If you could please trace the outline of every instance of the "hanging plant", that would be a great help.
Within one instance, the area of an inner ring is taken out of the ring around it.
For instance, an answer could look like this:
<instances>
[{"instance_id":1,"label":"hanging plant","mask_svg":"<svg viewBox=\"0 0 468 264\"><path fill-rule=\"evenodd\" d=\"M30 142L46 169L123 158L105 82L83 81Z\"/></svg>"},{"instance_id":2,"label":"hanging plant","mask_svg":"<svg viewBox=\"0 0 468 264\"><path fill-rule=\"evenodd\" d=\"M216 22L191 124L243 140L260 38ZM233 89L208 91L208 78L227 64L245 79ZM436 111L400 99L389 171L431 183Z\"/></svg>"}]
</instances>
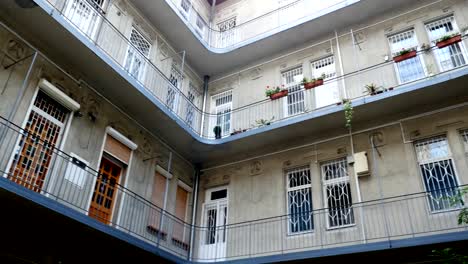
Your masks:
<instances>
[{"instance_id":1,"label":"hanging plant","mask_svg":"<svg viewBox=\"0 0 468 264\"><path fill-rule=\"evenodd\" d=\"M351 101L347 100L343 100L344 105L345 123L345 127L349 129L351 129L352 125L353 111L354 113L353 107Z\"/></svg>"}]
</instances>

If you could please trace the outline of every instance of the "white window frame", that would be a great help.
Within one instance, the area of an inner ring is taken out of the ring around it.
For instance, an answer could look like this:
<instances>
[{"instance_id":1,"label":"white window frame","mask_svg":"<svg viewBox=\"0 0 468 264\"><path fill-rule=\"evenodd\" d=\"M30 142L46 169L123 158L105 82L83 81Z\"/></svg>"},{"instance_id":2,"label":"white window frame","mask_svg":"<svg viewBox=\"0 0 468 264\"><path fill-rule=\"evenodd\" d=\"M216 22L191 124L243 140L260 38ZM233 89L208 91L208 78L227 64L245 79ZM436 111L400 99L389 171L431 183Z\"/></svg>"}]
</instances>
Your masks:
<instances>
[{"instance_id":1,"label":"white window frame","mask_svg":"<svg viewBox=\"0 0 468 264\"><path fill-rule=\"evenodd\" d=\"M419 42L414 28L411 28L397 33L395 33L387 36L387 39L391 52L393 58L402 48L408 49L409 48L414 48L417 50L419 46ZM423 56L418 55L414 58L410 59L411 60L417 58L421 67L423 74L420 78L418 78L404 82L402 81L399 67L398 65L407 61L403 61L398 63L394 63L394 67L397 77L399 84L402 84L412 82L423 79L427 76L427 72ZM411 34L414 39L410 45L398 45L398 48L395 48L394 44L392 43L392 39L396 38L401 39L404 34Z\"/></svg>"},{"instance_id":2,"label":"white window frame","mask_svg":"<svg viewBox=\"0 0 468 264\"><path fill-rule=\"evenodd\" d=\"M169 78L169 82L172 84L167 85L167 88L166 99L165 103L168 108L175 113L178 113L179 103L179 99L181 88L183 84L184 77L182 72L173 64L171 67L170 77ZM172 105L169 105L170 101L169 102L170 96L173 96ZM173 79L177 81L177 83L176 84L172 83Z\"/></svg>"},{"instance_id":3,"label":"white window frame","mask_svg":"<svg viewBox=\"0 0 468 264\"><path fill-rule=\"evenodd\" d=\"M461 129L463 130L459 130L460 135L464 146L464 151L467 155L468 153L468 129Z\"/></svg>"},{"instance_id":4,"label":"white window frame","mask_svg":"<svg viewBox=\"0 0 468 264\"><path fill-rule=\"evenodd\" d=\"M288 96L284 97L283 115L286 117L298 115L305 112L306 108L306 99L304 90L301 84L304 74L302 65L300 65L295 67L281 71L281 83L283 87L289 91ZM292 79L291 78L295 81L291 82L288 82L288 79ZM291 114L289 109L291 105ZM294 102L292 103L289 102L294 100Z\"/></svg>"},{"instance_id":5,"label":"white window frame","mask_svg":"<svg viewBox=\"0 0 468 264\"><path fill-rule=\"evenodd\" d=\"M179 7L180 7L179 9L183 17L187 20L189 20L190 15L192 8L192 1L190 0L180 0ZM184 7L184 5L187 5L188 10L187 11Z\"/></svg>"},{"instance_id":6,"label":"white window frame","mask_svg":"<svg viewBox=\"0 0 468 264\"><path fill-rule=\"evenodd\" d=\"M224 111L229 110L229 131L225 131L224 127L222 125L222 137L228 137L233 130L233 118L232 113L233 102L232 104L233 98L233 90L231 89L211 96L211 112L212 114L210 118L210 124L208 133L214 137L213 129L218 123L218 118L217 113L220 111ZM225 103L216 106L216 100L224 97ZM224 119L228 115L225 112L222 117L224 125Z\"/></svg>"},{"instance_id":7,"label":"white window frame","mask_svg":"<svg viewBox=\"0 0 468 264\"><path fill-rule=\"evenodd\" d=\"M434 20L425 24L426 32L430 41L432 45L436 44L437 40L447 34L460 33L458 26L456 22L453 13L452 15ZM459 47L460 51L461 55L465 62L465 63L458 66L453 66L453 64L451 68L444 68L441 62L441 58L443 50L447 49L451 49L451 47L446 47L442 49L434 48L433 51L434 56L437 62L438 68L440 72L448 71L458 67L461 67L468 64L468 58L466 48L463 41L452 45L456 45ZM451 23L453 30L449 32L444 32L444 34L431 34L432 32L430 29L431 27L441 25L447 24Z\"/></svg>"},{"instance_id":8,"label":"white window frame","mask_svg":"<svg viewBox=\"0 0 468 264\"><path fill-rule=\"evenodd\" d=\"M199 35L202 39L203 38L205 33L206 23L203 18L202 18L200 14L197 14L196 22L195 23L196 27L196 31Z\"/></svg>"},{"instance_id":9,"label":"white window frame","mask_svg":"<svg viewBox=\"0 0 468 264\"><path fill-rule=\"evenodd\" d=\"M308 233L312 233L315 231L314 210L313 204L312 181L312 173L309 164L305 166L297 167L288 169L284 171L285 176L286 190L286 200L287 222L287 234L290 236L298 235ZM310 202L310 218L309 223L310 227L306 230L298 230L302 228L299 226L297 231L291 230L291 223L292 215L295 213L291 212L290 197L290 192L304 191L302 190L308 190L310 199L309 204ZM301 184L290 188L290 181L289 176L294 173L302 173L304 172L308 172L310 182L307 184Z\"/></svg>"},{"instance_id":10,"label":"white window frame","mask_svg":"<svg viewBox=\"0 0 468 264\"><path fill-rule=\"evenodd\" d=\"M428 209L431 214L437 213L441 213L455 210L459 209L459 206L449 206L450 201L446 200L448 205L443 205L444 208L440 209L434 209L433 207L438 205L434 205L434 200L432 197L432 192L435 190L428 190L427 186L428 184L422 170L422 166L430 164L434 164L443 162L448 161L452 165L452 169L454 174L456 174L452 176L456 186L448 187L451 188L457 188L457 192L460 185L460 179L458 178L458 174L455 162L452 155L448 139L446 135L440 135L418 140L414 142L414 146L418 168L422 183L424 189L427 194L427 203ZM446 150L445 156L441 156L431 157L433 155L429 153L437 149L429 149L432 151L423 151L423 146L429 146L433 143L437 143L439 142L445 142ZM418 148L422 148L420 152Z\"/></svg>"},{"instance_id":11,"label":"white window frame","mask_svg":"<svg viewBox=\"0 0 468 264\"><path fill-rule=\"evenodd\" d=\"M126 71L132 76L136 79L141 82L145 79L147 68L147 60L151 52L152 47L151 43L141 32L136 26L132 26L130 33L130 35L128 39L130 43L127 48L123 66ZM148 48L146 52L139 47L134 43L132 43L132 34L135 34L142 42L148 46ZM139 71L138 76L136 76L131 72L135 66L135 64L139 58L141 61L141 67ZM128 58L132 52L132 58ZM129 63L128 60L132 60Z\"/></svg>"},{"instance_id":12,"label":"white window frame","mask_svg":"<svg viewBox=\"0 0 468 264\"><path fill-rule=\"evenodd\" d=\"M327 230L332 230L337 229L344 228L356 225L356 218L354 212L352 197L352 190L351 183L349 175L347 159L348 158L344 157L324 162L320 164L321 176L322 180L324 203L324 208L326 208ZM346 183L348 186L349 194L348 201L351 205L349 208L350 212L350 216L351 220L344 220L346 221L350 221L350 223L346 224L331 225L329 202L329 198L327 194L327 189L331 186L341 185ZM327 166L341 166L340 169L343 175L333 175L333 179L326 179L327 173L326 175Z\"/></svg>"},{"instance_id":13,"label":"white window frame","mask_svg":"<svg viewBox=\"0 0 468 264\"><path fill-rule=\"evenodd\" d=\"M218 33L217 31L218 35L217 41L218 43L217 48L223 48L236 44L238 40L238 25L237 16L234 16L217 23Z\"/></svg>"},{"instance_id":14,"label":"white window frame","mask_svg":"<svg viewBox=\"0 0 468 264\"><path fill-rule=\"evenodd\" d=\"M107 0L102 0L102 4L96 3L96 0L70 0L66 1L63 13L64 15L74 27L75 27L83 34L90 39L95 40L97 36L99 25L102 21L102 17L104 10L107 6L109 1ZM90 11L89 16L92 16L92 18L85 18L78 12L83 12L83 10L78 10L77 6L81 7L86 6L85 8ZM82 23L84 19L89 19L88 22L87 29L83 28L82 24L78 25L77 23ZM97 9L95 5L100 5ZM81 18L77 17L81 16Z\"/></svg>"},{"instance_id":15,"label":"white window frame","mask_svg":"<svg viewBox=\"0 0 468 264\"><path fill-rule=\"evenodd\" d=\"M326 74L324 80L326 83L322 86L317 87L313 89L315 97L316 108L320 108L325 107L330 105L334 105L338 102L341 102L341 96L340 91L338 85L338 80L336 79L337 73L335 56L331 55L321 59L312 61L310 62L311 70L311 76L316 79L322 76L322 74ZM320 93L325 92L332 92L332 99L330 103L318 104L321 97ZM317 70L318 66L321 70Z\"/></svg>"},{"instance_id":16,"label":"white window frame","mask_svg":"<svg viewBox=\"0 0 468 264\"><path fill-rule=\"evenodd\" d=\"M200 93L198 90L190 80L189 84L189 88L187 92L187 100L185 112L185 122L193 128L195 124L196 125L198 120L197 115L197 113L198 101L200 97ZM190 118L189 113L191 113L191 117Z\"/></svg>"}]
</instances>

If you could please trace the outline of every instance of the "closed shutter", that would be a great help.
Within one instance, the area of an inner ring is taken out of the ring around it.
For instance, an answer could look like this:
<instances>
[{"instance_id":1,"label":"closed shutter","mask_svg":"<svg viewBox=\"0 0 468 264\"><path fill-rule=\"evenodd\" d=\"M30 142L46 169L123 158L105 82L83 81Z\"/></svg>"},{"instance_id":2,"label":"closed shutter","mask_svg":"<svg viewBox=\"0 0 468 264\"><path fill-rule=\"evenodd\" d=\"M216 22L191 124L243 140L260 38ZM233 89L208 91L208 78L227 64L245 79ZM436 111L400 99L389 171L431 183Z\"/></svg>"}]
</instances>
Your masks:
<instances>
[{"instance_id":1,"label":"closed shutter","mask_svg":"<svg viewBox=\"0 0 468 264\"><path fill-rule=\"evenodd\" d=\"M187 205L188 192L184 189L178 185L177 189L176 198L176 204L175 213L176 217L180 219L174 224L174 238L182 242L184 241L184 225L186 213Z\"/></svg>"},{"instance_id":2,"label":"closed shutter","mask_svg":"<svg viewBox=\"0 0 468 264\"><path fill-rule=\"evenodd\" d=\"M104 150L108 153L117 158L128 165L130 160L131 153L131 149L126 146L116 139L109 135L107 135Z\"/></svg>"}]
</instances>

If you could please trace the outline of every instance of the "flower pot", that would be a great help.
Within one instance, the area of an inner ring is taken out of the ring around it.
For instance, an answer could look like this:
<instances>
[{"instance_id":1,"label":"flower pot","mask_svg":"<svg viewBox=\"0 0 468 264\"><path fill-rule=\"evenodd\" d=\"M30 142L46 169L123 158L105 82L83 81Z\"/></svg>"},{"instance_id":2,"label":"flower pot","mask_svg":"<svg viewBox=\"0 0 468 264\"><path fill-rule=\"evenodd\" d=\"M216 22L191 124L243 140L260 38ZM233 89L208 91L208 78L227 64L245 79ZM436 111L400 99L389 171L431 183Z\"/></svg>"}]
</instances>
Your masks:
<instances>
[{"instance_id":1,"label":"flower pot","mask_svg":"<svg viewBox=\"0 0 468 264\"><path fill-rule=\"evenodd\" d=\"M270 99L273 100L279 99L288 95L288 90L284 90L282 91L281 91L277 93L270 95Z\"/></svg>"},{"instance_id":2,"label":"flower pot","mask_svg":"<svg viewBox=\"0 0 468 264\"><path fill-rule=\"evenodd\" d=\"M413 58L417 56L417 54L416 50L414 50L410 52L402 55L396 56L393 58L394 62L399 63L397 62L401 62L405 60Z\"/></svg>"},{"instance_id":3,"label":"flower pot","mask_svg":"<svg viewBox=\"0 0 468 264\"><path fill-rule=\"evenodd\" d=\"M457 35L447 40L441 41L436 43L436 44L439 49L452 45L456 43L461 42L461 35Z\"/></svg>"},{"instance_id":4,"label":"flower pot","mask_svg":"<svg viewBox=\"0 0 468 264\"><path fill-rule=\"evenodd\" d=\"M313 82L306 83L305 82L304 87L306 90L314 88L318 86L319 86L323 85L324 81L323 79L318 79L320 80L317 80Z\"/></svg>"}]
</instances>

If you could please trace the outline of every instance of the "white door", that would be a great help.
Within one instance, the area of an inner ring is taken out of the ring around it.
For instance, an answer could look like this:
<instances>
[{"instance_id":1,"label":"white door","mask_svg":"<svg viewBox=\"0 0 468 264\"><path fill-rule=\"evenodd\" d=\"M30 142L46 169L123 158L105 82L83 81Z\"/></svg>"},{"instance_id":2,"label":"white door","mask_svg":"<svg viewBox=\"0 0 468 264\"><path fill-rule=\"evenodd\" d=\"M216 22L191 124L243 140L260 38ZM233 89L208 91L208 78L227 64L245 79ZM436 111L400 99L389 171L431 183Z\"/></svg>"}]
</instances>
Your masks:
<instances>
[{"instance_id":1,"label":"white door","mask_svg":"<svg viewBox=\"0 0 468 264\"><path fill-rule=\"evenodd\" d=\"M215 135L213 131L215 126L221 126L221 136L224 137L230 135L232 126L231 123L232 98L232 90L228 90L230 91L223 92L213 96L211 100L212 106L211 112L215 114L210 115L210 125L209 129L210 129L209 133L214 139Z\"/></svg>"},{"instance_id":2,"label":"white door","mask_svg":"<svg viewBox=\"0 0 468 264\"><path fill-rule=\"evenodd\" d=\"M205 202L203 205L202 229L200 239L200 259L207 262L222 261L226 259L227 223L228 209L227 194L227 190L226 186L225 187L207 190L206 195Z\"/></svg>"},{"instance_id":3,"label":"white door","mask_svg":"<svg viewBox=\"0 0 468 264\"><path fill-rule=\"evenodd\" d=\"M132 27L132 30L130 36L130 41L132 45L129 45L127 51L125 60L124 67L132 76L141 82L143 82L145 76L146 66L145 62L148 57L150 52L151 46L150 42L136 29Z\"/></svg>"},{"instance_id":4,"label":"white door","mask_svg":"<svg viewBox=\"0 0 468 264\"><path fill-rule=\"evenodd\" d=\"M172 65L169 79L170 83L174 86L169 85L168 88L166 98L166 106L174 112L177 113L178 108L179 92L181 90L183 78L182 73L177 69L175 65Z\"/></svg>"},{"instance_id":5,"label":"white door","mask_svg":"<svg viewBox=\"0 0 468 264\"><path fill-rule=\"evenodd\" d=\"M66 5L64 13L71 23L76 26L79 30L90 38L94 40L96 33L98 24L100 20L100 14L103 13L104 3L105 5L106 0L69 0Z\"/></svg>"},{"instance_id":6,"label":"white door","mask_svg":"<svg viewBox=\"0 0 468 264\"><path fill-rule=\"evenodd\" d=\"M333 55L332 56L311 63L312 72L312 77L317 78L324 76L324 80L325 84L321 86L314 88L315 98L316 104L316 108L319 108L335 104L340 101L340 95L338 85L336 78L336 69Z\"/></svg>"},{"instance_id":7,"label":"white door","mask_svg":"<svg viewBox=\"0 0 468 264\"><path fill-rule=\"evenodd\" d=\"M467 58L465 48L463 42L459 42L444 48L440 49L437 48L433 49L435 55L437 59L440 71L447 71L452 69L458 67L465 65L467 61ZM445 36L445 35L452 34L459 32L453 16L451 16L426 24L426 29L428 33L432 45L435 45L438 39Z\"/></svg>"}]
</instances>

